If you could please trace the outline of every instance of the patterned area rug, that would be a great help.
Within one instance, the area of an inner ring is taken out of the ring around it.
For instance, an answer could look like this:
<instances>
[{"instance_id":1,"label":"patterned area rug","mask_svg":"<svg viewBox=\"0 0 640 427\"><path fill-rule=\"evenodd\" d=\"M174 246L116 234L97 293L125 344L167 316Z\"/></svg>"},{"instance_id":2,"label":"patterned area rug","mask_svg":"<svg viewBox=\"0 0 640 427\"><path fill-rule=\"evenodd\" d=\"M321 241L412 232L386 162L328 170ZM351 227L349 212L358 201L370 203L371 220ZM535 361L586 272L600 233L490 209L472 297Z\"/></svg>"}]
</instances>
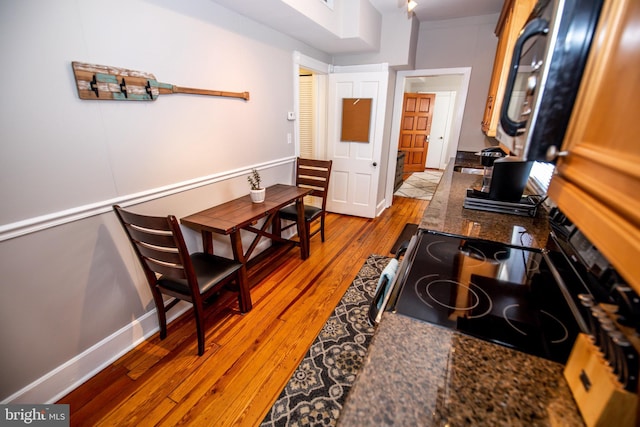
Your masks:
<instances>
[{"instance_id":1,"label":"patterned area rug","mask_svg":"<svg viewBox=\"0 0 640 427\"><path fill-rule=\"evenodd\" d=\"M427 200L431 200L432 197L442 176L443 171L435 170L428 170L424 172L416 172L411 175L394 194L397 196Z\"/></svg>"},{"instance_id":2,"label":"patterned area rug","mask_svg":"<svg viewBox=\"0 0 640 427\"><path fill-rule=\"evenodd\" d=\"M370 255L354 280L338 304L262 423L261 426L335 426L346 397L366 356L368 347L375 329L368 324L368 309L373 298L379 277L391 258L378 255Z\"/></svg>"}]
</instances>

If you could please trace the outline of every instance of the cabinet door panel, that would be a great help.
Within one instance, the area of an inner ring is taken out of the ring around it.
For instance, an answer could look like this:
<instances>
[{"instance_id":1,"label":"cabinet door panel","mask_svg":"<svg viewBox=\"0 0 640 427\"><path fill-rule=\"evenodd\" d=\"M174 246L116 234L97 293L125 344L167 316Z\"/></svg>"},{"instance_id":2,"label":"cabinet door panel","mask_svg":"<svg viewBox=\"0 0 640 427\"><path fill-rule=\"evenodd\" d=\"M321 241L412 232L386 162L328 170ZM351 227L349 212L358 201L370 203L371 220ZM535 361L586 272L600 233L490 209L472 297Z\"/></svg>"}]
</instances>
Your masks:
<instances>
[{"instance_id":1,"label":"cabinet door panel","mask_svg":"<svg viewBox=\"0 0 640 427\"><path fill-rule=\"evenodd\" d=\"M563 148L569 154L559 160L557 166L558 176L553 178L549 191L550 196L636 290L640 292L640 120L640 82L637 71L640 67L640 42L637 36L637 30L640 20L640 3L636 0L605 1L599 24Z\"/></svg>"}]
</instances>

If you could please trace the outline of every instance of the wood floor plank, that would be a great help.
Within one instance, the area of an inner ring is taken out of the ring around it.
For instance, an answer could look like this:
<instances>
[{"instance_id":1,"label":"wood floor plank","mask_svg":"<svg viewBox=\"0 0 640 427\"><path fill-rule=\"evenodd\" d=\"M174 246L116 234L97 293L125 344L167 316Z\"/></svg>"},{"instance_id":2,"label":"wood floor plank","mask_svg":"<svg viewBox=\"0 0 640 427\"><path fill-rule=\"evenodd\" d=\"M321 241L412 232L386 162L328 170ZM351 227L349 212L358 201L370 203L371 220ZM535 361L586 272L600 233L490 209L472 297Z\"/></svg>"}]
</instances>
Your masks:
<instances>
[{"instance_id":1,"label":"wood floor plank","mask_svg":"<svg viewBox=\"0 0 640 427\"><path fill-rule=\"evenodd\" d=\"M255 392L254 390L255 384L263 383L269 380L273 372L273 366L290 351L288 339L281 331L284 327L284 322L277 320L277 325L269 329L268 333L260 340L255 342L251 349L243 354L226 374L215 385L214 390L224 390L224 393L211 393L199 401L197 406L192 409L193 416L190 421L197 425L225 425L231 419L235 420ZM245 371L253 372L252 376L245 375Z\"/></svg>"},{"instance_id":2,"label":"wood floor plank","mask_svg":"<svg viewBox=\"0 0 640 427\"><path fill-rule=\"evenodd\" d=\"M216 359L217 363L204 364L188 375L180 386L170 392L169 397L178 402L183 402L188 398L193 399L193 395L199 393L206 393L208 389L212 387L220 376L224 375L231 366L237 359L239 355L243 354L256 338L262 335L270 328L273 321L277 320L277 314L287 303L286 299L280 299L259 309L255 308L242 316L242 323L246 327L238 327L231 332L220 336L216 341L221 347Z\"/></svg>"},{"instance_id":3,"label":"wood floor plank","mask_svg":"<svg viewBox=\"0 0 640 427\"><path fill-rule=\"evenodd\" d=\"M256 355L256 348L274 343L277 339L273 338L282 328L282 321L275 319L272 323L266 326L259 338L250 343L236 359L227 364L221 365L219 369L224 369L223 375L214 370L209 378L199 382L186 394L172 393L171 398L181 404L176 408L158 425L170 426L190 424L199 425L218 425L209 423L201 424L195 421L200 413L209 411L206 416L210 418L218 416L216 412L227 411L226 405L218 403L222 396L235 399L238 392L236 388L239 383L243 388L246 381L250 383L259 371L252 364L258 363L259 359ZM223 350L217 359L224 358ZM235 344L231 351L238 349ZM246 372L250 372L254 375L247 376ZM282 341L283 336L277 337ZM241 372L245 375L240 376Z\"/></svg>"},{"instance_id":4,"label":"wood floor plank","mask_svg":"<svg viewBox=\"0 0 640 427\"><path fill-rule=\"evenodd\" d=\"M166 391L174 388L181 383L185 374L192 371L194 367L206 363L206 359L215 358L220 348L216 346L215 348L208 348L205 359L198 357L196 351L184 351L183 357L179 359L166 359L139 378L140 386L123 401L121 405L113 409L106 418L114 425L141 425L141 423L150 422L152 413L160 419L166 414L156 408L170 401L174 403L165 407L173 409L177 403L168 398ZM130 407L136 407L135 415L130 413ZM169 368L172 375L166 375Z\"/></svg>"},{"instance_id":5,"label":"wood floor plank","mask_svg":"<svg viewBox=\"0 0 640 427\"><path fill-rule=\"evenodd\" d=\"M105 387L111 387L114 389L121 389L126 388L127 384L135 384L127 375L128 371L124 368L115 364L106 368L97 374L91 379L67 395L64 399L65 403L69 404L71 413L75 414L77 420L83 419L83 412L88 413L92 411L91 407L103 407L106 403L101 400L105 398L104 391Z\"/></svg>"},{"instance_id":6,"label":"wood floor plank","mask_svg":"<svg viewBox=\"0 0 640 427\"><path fill-rule=\"evenodd\" d=\"M255 426L262 420L368 256L373 253L392 256L389 252L406 223L419 223L428 201L395 197L393 206L386 210L376 220L333 214L327 216L325 243L318 234L311 239L310 256L305 262L299 258L299 248L282 249L284 255L275 263L256 260L257 269L249 271L254 309L248 313L240 315L236 293L225 290L206 311L206 353L201 357L197 357L197 342L192 312L188 312L170 324L167 338L161 341L157 333L58 402L71 404L71 426L117 425L178 425Z\"/></svg>"}]
</instances>

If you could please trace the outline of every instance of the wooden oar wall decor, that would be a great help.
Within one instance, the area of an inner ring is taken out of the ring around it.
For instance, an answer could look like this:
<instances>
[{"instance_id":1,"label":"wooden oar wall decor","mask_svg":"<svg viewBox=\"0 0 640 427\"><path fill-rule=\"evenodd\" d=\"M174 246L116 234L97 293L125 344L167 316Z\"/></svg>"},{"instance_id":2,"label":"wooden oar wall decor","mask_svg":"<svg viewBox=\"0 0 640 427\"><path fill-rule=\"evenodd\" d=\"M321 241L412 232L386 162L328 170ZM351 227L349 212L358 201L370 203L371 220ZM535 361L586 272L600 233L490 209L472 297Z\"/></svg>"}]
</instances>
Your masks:
<instances>
[{"instance_id":1,"label":"wooden oar wall decor","mask_svg":"<svg viewBox=\"0 0 640 427\"><path fill-rule=\"evenodd\" d=\"M190 88L177 86L170 84L158 82L153 74L145 72L107 66L83 63L73 61L72 65L80 99L98 100L155 101L160 94L170 94L179 93L238 98L249 100L249 92L232 92Z\"/></svg>"}]
</instances>

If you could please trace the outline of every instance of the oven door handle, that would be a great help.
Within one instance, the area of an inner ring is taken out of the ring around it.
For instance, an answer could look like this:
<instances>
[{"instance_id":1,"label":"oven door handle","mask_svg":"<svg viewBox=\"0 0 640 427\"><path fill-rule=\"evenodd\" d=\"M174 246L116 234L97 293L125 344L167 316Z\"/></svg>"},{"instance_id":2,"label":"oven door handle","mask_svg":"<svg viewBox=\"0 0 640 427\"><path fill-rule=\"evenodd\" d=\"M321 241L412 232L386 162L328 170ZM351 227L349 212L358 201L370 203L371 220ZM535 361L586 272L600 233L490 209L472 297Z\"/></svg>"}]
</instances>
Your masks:
<instances>
[{"instance_id":1,"label":"oven door handle","mask_svg":"<svg viewBox=\"0 0 640 427\"><path fill-rule=\"evenodd\" d=\"M374 326L380 322L381 317L389 302L390 297L399 282L399 278L403 277L408 267L408 258L411 258L412 251L416 244L417 239L417 235L413 235L410 240L402 243L398 249L396 255L396 259L398 259L404 255L390 284L386 282L380 284L371 304L370 304L368 316L370 324Z\"/></svg>"},{"instance_id":2,"label":"oven door handle","mask_svg":"<svg viewBox=\"0 0 640 427\"><path fill-rule=\"evenodd\" d=\"M527 121L514 121L509 116L508 111L518 71L520 59L525 42L532 37L542 34L547 34L549 30L549 22L541 18L535 18L528 23L522 31L515 44L505 91L500 116L500 123L507 134L511 136L516 136L519 130L525 127Z\"/></svg>"},{"instance_id":3,"label":"oven door handle","mask_svg":"<svg viewBox=\"0 0 640 427\"><path fill-rule=\"evenodd\" d=\"M377 289L373 299L370 305L368 313L369 323L373 326L379 322L376 318L379 312L383 310L382 301L386 295L390 290L389 281L393 282L393 280L398 272L396 267L396 273L390 279L389 274L385 275L383 270L383 275ZM399 260L401 256L405 253L409 244L409 241L403 241L399 246L396 253L395 260Z\"/></svg>"},{"instance_id":4,"label":"oven door handle","mask_svg":"<svg viewBox=\"0 0 640 427\"><path fill-rule=\"evenodd\" d=\"M388 292L388 278L385 277L378 287L378 288L370 305L368 313L369 322L373 327L379 322L378 315L383 311L384 307L379 307L381 304L383 299Z\"/></svg>"},{"instance_id":5,"label":"oven door handle","mask_svg":"<svg viewBox=\"0 0 640 427\"><path fill-rule=\"evenodd\" d=\"M559 271L549 256L547 251L543 249L542 255L547 264L548 268L556 282L573 316L581 331L587 334L591 334L591 329L584 319L575 303L567 286Z\"/></svg>"}]
</instances>

